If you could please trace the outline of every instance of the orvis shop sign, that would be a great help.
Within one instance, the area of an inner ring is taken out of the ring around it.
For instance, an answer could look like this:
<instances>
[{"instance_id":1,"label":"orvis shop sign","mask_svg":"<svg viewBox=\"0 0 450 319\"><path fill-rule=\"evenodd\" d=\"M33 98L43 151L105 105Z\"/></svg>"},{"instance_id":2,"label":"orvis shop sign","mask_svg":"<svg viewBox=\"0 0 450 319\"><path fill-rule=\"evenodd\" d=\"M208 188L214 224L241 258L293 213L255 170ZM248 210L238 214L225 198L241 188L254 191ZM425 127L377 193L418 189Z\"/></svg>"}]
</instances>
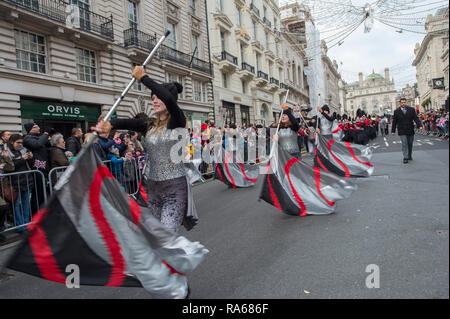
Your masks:
<instances>
[{"instance_id":1,"label":"orvis shop sign","mask_svg":"<svg viewBox=\"0 0 450 319\"><path fill-rule=\"evenodd\" d=\"M85 104L75 103L63 103L51 101L35 101L33 100L21 99L20 103L21 105L21 117L28 119L44 119L90 121L97 121L100 114L100 106L94 106L96 105L89 106Z\"/></svg>"}]
</instances>

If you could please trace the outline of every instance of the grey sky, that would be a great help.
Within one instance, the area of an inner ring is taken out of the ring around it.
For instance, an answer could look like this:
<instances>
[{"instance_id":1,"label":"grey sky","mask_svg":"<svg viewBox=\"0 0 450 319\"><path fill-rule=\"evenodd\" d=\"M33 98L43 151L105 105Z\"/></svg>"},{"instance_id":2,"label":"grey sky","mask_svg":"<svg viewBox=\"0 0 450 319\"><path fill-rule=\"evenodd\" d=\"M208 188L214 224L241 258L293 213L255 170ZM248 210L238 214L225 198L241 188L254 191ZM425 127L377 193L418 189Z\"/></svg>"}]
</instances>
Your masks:
<instances>
[{"instance_id":1,"label":"grey sky","mask_svg":"<svg viewBox=\"0 0 450 319\"><path fill-rule=\"evenodd\" d=\"M372 31L369 33L364 33L364 26L362 25L351 35L349 36L341 46L336 46L330 49L328 53L331 59L335 59L338 63L342 76L346 82L353 82L358 80L358 72L363 72L365 77L374 71L384 76L384 68L388 66L391 70L391 79L393 76L397 89L400 89L408 83L411 85L416 82L415 69L412 65L414 58L414 47L417 42L421 43L424 35L404 32L399 34L392 28L375 21Z\"/></svg>"},{"instance_id":2,"label":"grey sky","mask_svg":"<svg viewBox=\"0 0 450 319\"><path fill-rule=\"evenodd\" d=\"M413 85L416 81L416 73L412 63L414 59L414 48L416 43L421 43L425 35L406 31L398 33L396 28L387 26L375 20L372 30L368 33L364 33L364 25L360 25L351 35L346 38L341 46L335 45L329 49L328 54L331 59L337 61L343 79L348 83L358 81L358 72L363 72L365 77L374 71L384 76L384 69L389 66L391 78L394 78L396 89L400 90L408 84ZM386 1L362 0L304 0L311 7L316 7L318 12L325 12L329 15L325 21L319 19L319 30L332 28L335 20L339 20L339 17L333 18L333 10L338 11L345 7L344 12L363 7L368 3L373 5L383 2L388 6L400 8L401 10L394 10L380 15L380 9L375 10L375 16L386 18L386 14L392 19L401 23L416 23L416 18L425 18L429 13L436 14L436 6L445 6L448 1L430 0L390 0ZM424 26L417 25L413 27L404 27L404 28L420 32L425 32ZM323 38L330 37L330 33L320 36ZM413 9L403 10L408 7ZM337 29L339 34L342 30ZM321 27L323 23L327 24Z\"/></svg>"}]
</instances>

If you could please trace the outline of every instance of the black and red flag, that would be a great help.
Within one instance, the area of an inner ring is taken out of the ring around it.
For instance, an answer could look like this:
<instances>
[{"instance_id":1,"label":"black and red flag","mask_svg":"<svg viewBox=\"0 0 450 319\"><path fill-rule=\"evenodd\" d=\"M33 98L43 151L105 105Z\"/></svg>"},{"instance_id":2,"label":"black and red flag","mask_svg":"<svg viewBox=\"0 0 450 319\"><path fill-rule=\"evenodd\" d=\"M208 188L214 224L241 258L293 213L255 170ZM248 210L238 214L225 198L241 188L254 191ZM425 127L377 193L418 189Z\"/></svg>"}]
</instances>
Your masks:
<instances>
[{"instance_id":1,"label":"black and red flag","mask_svg":"<svg viewBox=\"0 0 450 319\"><path fill-rule=\"evenodd\" d=\"M154 298L185 298L188 290L186 274L194 270L203 259L208 250L197 242L192 242L169 231L150 213L149 209L139 206L135 200L129 197L96 155L92 145L82 151L78 158L66 171L56 186L56 191L45 208L37 213L27 228L27 233L23 241L6 264L8 268L60 283L66 283L65 270L68 265L75 265L79 267L80 285L89 285L118 287L143 286Z\"/></svg>"},{"instance_id":2,"label":"black and red flag","mask_svg":"<svg viewBox=\"0 0 450 319\"><path fill-rule=\"evenodd\" d=\"M322 169L326 172L330 172L346 178L355 177L368 177L372 175L375 167L369 162L372 156L372 148L347 142L343 142L337 141L333 138L329 139L320 134L316 134L317 146L314 156L314 161L315 167Z\"/></svg>"},{"instance_id":3,"label":"black and red flag","mask_svg":"<svg viewBox=\"0 0 450 319\"><path fill-rule=\"evenodd\" d=\"M322 171L318 168L312 167L298 158L292 156L284 150L275 142L272 147L276 147L268 165L264 168L263 183L260 195L261 199L274 206L281 212L291 215L298 216L317 215L330 214L335 212L337 201L342 199L349 198L353 191L357 190L357 186L338 176Z\"/></svg>"},{"instance_id":4,"label":"black and red flag","mask_svg":"<svg viewBox=\"0 0 450 319\"><path fill-rule=\"evenodd\" d=\"M215 179L219 180L223 183L234 189L254 186L258 180L259 172L259 167L256 165L252 165L244 162L239 152L233 152L226 149L220 148L217 157L218 161L215 168Z\"/></svg>"}]
</instances>

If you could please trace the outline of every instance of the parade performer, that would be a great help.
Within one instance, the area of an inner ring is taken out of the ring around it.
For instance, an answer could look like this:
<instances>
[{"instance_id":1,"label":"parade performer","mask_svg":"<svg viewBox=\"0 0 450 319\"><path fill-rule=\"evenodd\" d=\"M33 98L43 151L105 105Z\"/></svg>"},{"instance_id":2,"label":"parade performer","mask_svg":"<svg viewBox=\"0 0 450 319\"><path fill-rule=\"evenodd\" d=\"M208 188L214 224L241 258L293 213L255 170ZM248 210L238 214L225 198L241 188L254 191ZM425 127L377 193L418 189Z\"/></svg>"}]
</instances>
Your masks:
<instances>
[{"instance_id":1,"label":"parade performer","mask_svg":"<svg viewBox=\"0 0 450 319\"><path fill-rule=\"evenodd\" d=\"M373 165L369 162L372 156L372 148L349 143L350 142L340 142L333 139L332 131L331 131L333 119L327 116L327 108L317 108L322 114L325 119L321 118L318 131L322 134L316 134L316 143L317 147L314 156L314 166L336 174L347 178L352 177L367 177L373 174L374 169Z\"/></svg>"},{"instance_id":2,"label":"parade performer","mask_svg":"<svg viewBox=\"0 0 450 319\"><path fill-rule=\"evenodd\" d=\"M214 147L216 160L215 169L215 179L219 180L230 188L236 189L237 188L245 188L254 186L258 180L259 170L258 166L249 164L244 161L244 142L239 132L238 132L235 124L231 124L229 129L225 131L224 147Z\"/></svg>"},{"instance_id":3,"label":"parade performer","mask_svg":"<svg viewBox=\"0 0 450 319\"><path fill-rule=\"evenodd\" d=\"M336 211L336 201L350 197L351 193L357 189L355 185L333 174L322 171L316 167L312 167L299 158L296 147L297 143L297 135L291 127L287 128L281 129L274 139L269 165L265 169L265 175L263 175L263 184L259 198L274 206L280 211L290 215L298 216L330 214ZM282 120L286 121L286 117L291 118L287 115L282 115ZM283 110L287 110L288 114L287 106L283 106Z\"/></svg>"},{"instance_id":4,"label":"parade performer","mask_svg":"<svg viewBox=\"0 0 450 319\"><path fill-rule=\"evenodd\" d=\"M143 67L137 65L131 75L151 90L151 93L156 120L152 121L144 119L119 119L111 120L110 124L106 122L102 122L97 125L96 130L102 132L110 130L111 126L115 129L131 130L145 134L144 148L147 155L147 164L144 173L144 188L147 192L147 201L153 215L159 219L164 225L176 233L178 233L182 224L188 231L196 224L198 219L193 199L191 187L186 173L185 166L182 160L177 163L170 157L172 147L179 142L178 137L173 131L178 128L186 128L186 119L183 112L177 104L178 94L182 92L183 88L180 83L172 83L158 84L147 75Z\"/></svg>"},{"instance_id":5,"label":"parade performer","mask_svg":"<svg viewBox=\"0 0 450 319\"><path fill-rule=\"evenodd\" d=\"M301 154L300 149L298 143L298 134L300 127L297 120L292 113L292 111L285 103L283 106L284 113L281 116L281 122L278 134L274 136L274 140L279 142L279 145L287 152L292 156L301 159Z\"/></svg>"}]
</instances>

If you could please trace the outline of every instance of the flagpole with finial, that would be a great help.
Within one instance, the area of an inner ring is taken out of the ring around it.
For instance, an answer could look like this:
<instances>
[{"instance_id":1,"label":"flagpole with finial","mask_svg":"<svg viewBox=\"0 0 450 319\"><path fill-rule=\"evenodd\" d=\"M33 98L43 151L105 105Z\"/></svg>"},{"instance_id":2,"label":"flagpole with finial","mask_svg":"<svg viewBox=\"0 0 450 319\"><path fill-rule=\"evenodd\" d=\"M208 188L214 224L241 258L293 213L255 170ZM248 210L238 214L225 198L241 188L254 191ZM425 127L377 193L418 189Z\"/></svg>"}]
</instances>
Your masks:
<instances>
[{"instance_id":1,"label":"flagpole with finial","mask_svg":"<svg viewBox=\"0 0 450 319\"><path fill-rule=\"evenodd\" d=\"M289 88L286 93L286 94L283 105L282 104L282 109L278 123L277 129L275 135L278 135L278 133L280 126L282 117L284 113L284 109L283 106L287 104L288 95L289 93ZM272 144L271 154L270 152L269 161L272 158L275 147Z\"/></svg>"},{"instance_id":2,"label":"flagpole with finial","mask_svg":"<svg viewBox=\"0 0 450 319\"><path fill-rule=\"evenodd\" d=\"M78 155L68 168L65 173L61 176L60 180L55 188L55 189L59 189L64 183L71 174L74 168L76 163L89 148L93 144L95 140L99 135L97 131L94 131L92 137L86 145L82 149ZM132 78L120 96L106 115L102 121L109 121L109 120L116 109L123 100L126 95L136 81L136 77L132 77ZM164 41L169 35L171 31L166 31L164 35L160 39L148 56L142 65L144 68L151 60L161 45Z\"/></svg>"}]
</instances>

